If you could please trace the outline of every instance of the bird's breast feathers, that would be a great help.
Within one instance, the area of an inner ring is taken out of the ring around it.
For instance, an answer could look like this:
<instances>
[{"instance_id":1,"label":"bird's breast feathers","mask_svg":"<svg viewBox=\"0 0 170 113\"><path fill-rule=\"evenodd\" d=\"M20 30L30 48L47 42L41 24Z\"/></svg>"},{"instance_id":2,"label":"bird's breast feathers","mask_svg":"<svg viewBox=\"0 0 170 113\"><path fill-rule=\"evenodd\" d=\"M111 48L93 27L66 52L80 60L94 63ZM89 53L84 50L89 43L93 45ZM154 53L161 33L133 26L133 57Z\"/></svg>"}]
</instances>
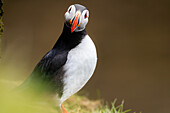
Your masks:
<instances>
[{"instance_id":1,"label":"bird's breast feathers","mask_svg":"<svg viewBox=\"0 0 170 113\"><path fill-rule=\"evenodd\" d=\"M93 42L89 36L87 35L82 39L81 43L74 48L70 50L68 54L66 63L64 67L65 74L64 75L64 80L63 78L64 85L63 94L61 98L61 102L65 101L66 99L78 91L85 85L92 75L95 69L97 61L97 55L95 46Z\"/></svg>"}]
</instances>

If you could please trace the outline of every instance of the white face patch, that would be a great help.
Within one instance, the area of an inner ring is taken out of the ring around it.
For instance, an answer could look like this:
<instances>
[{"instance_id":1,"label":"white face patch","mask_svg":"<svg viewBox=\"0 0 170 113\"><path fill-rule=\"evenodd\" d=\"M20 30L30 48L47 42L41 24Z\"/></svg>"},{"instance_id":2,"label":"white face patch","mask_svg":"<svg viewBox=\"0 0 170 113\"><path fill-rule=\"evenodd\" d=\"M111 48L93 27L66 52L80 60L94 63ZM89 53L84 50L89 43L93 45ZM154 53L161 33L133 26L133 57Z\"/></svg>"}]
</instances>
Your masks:
<instances>
[{"instance_id":1,"label":"white face patch","mask_svg":"<svg viewBox=\"0 0 170 113\"><path fill-rule=\"evenodd\" d=\"M89 11L88 10L84 10L81 15L80 17L80 21L81 23L79 27L81 29L85 29L86 26L88 22L89 15Z\"/></svg>"},{"instance_id":2,"label":"white face patch","mask_svg":"<svg viewBox=\"0 0 170 113\"><path fill-rule=\"evenodd\" d=\"M66 13L65 14L65 21L69 21L75 16L76 10L75 6L73 5L71 5L68 9Z\"/></svg>"}]
</instances>

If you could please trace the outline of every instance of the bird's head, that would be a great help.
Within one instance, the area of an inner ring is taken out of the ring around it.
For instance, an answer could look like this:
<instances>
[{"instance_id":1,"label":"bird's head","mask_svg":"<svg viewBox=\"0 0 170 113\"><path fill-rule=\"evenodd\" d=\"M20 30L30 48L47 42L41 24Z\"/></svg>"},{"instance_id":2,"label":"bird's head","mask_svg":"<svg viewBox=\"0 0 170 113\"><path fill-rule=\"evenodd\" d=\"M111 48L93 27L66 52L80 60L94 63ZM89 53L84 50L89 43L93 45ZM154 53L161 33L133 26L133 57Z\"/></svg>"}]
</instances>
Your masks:
<instances>
[{"instance_id":1,"label":"bird's head","mask_svg":"<svg viewBox=\"0 0 170 113\"><path fill-rule=\"evenodd\" d=\"M88 23L89 11L86 9L87 8L83 6L78 4L75 4L70 6L65 14L65 22L67 26L71 28L71 33L73 32L77 32L81 31L85 29L86 25Z\"/></svg>"}]
</instances>

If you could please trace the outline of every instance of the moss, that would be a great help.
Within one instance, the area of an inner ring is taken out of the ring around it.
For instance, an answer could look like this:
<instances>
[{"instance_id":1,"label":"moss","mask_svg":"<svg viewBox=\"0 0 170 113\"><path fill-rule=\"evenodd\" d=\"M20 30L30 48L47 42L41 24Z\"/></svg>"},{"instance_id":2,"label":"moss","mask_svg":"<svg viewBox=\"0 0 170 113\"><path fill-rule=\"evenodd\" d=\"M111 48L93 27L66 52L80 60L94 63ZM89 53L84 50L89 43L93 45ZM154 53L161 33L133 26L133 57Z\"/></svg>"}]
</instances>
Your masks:
<instances>
[{"instance_id":1,"label":"moss","mask_svg":"<svg viewBox=\"0 0 170 113\"><path fill-rule=\"evenodd\" d=\"M0 38L1 38L3 31L4 27L3 29L3 10L2 6L3 6L2 0L0 0Z\"/></svg>"},{"instance_id":2,"label":"moss","mask_svg":"<svg viewBox=\"0 0 170 113\"><path fill-rule=\"evenodd\" d=\"M3 6L2 0L0 0L0 57L1 55L1 44L2 34L4 29L3 24L3 10L2 6Z\"/></svg>"}]
</instances>

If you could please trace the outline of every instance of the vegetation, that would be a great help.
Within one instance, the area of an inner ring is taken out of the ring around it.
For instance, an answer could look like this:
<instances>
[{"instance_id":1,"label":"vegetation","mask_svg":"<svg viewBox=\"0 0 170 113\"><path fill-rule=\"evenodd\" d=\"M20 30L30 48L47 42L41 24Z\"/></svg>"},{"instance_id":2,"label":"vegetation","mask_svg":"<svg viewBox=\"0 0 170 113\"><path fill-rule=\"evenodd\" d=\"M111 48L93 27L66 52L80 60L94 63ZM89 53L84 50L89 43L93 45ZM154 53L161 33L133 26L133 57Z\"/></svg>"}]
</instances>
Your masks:
<instances>
[{"instance_id":1,"label":"vegetation","mask_svg":"<svg viewBox=\"0 0 170 113\"><path fill-rule=\"evenodd\" d=\"M16 95L12 92L11 91L13 88L20 84L20 82L15 82L7 80L2 80L1 78L0 83L0 92L1 90L0 97L0 113L42 113L57 113L57 111L60 112L60 109L55 106L55 104L50 101L35 101L33 100L37 100L36 97L29 96L31 97L26 96L26 94L22 95ZM123 101L119 106L115 106L116 100L112 103L112 107L111 108L107 105L104 105L102 101L100 100L90 100L86 97L82 96L74 95L70 98L63 104L65 107L69 112L70 113L127 113L131 110L123 110ZM34 103L35 102L37 103Z\"/></svg>"},{"instance_id":2,"label":"vegetation","mask_svg":"<svg viewBox=\"0 0 170 113\"><path fill-rule=\"evenodd\" d=\"M90 100L85 97L83 97L75 95L76 96L73 96L65 102L65 105L69 112L70 110L71 112L72 113L127 113L132 110L128 109L130 110L123 110L123 102L124 104L123 100L122 102L119 106L115 106L116 102L117 99L116 98L112 104L111 108L110 109L109 105L104 105L102 101L100 100Z\"/></svg>"}]
</instances>

